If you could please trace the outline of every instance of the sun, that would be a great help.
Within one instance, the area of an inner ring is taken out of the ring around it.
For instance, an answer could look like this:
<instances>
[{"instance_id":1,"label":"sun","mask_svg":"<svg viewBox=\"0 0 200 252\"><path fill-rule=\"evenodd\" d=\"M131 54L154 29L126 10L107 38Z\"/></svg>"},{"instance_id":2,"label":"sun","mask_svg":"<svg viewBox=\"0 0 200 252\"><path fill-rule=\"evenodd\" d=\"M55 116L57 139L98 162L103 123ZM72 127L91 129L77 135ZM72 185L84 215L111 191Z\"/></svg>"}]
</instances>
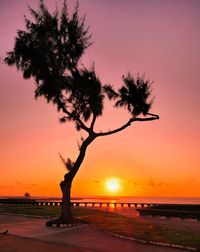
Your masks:
<instances>
[{"instance_id":1,"label":"sun","mask_svg":"<svg viewBox=\"0 0 200 252\"><path fill-rule=\"evenodd\" d=\"M115 192L119 191L120 187L120 184L119 179L115 178L110 178L112 179L108 179L105 184L106 185L106 189L110 192Z\"/></svg>"}]
</instances>

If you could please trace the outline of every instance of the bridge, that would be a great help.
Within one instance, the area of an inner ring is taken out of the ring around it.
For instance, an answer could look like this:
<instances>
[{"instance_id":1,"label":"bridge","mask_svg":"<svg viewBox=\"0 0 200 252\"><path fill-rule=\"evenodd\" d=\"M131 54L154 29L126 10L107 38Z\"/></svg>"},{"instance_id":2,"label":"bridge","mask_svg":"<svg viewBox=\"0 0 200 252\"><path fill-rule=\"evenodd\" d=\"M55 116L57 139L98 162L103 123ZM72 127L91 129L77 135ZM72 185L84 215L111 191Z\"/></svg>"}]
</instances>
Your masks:
<instances>
[{"instance_id":1,"label":"bridge","mask_svg":"<svg viewBox=\"0 0 200 252\"><path fill-rule=\"evenodd\" d=\"M142 203L122 202L107 202L93 201L95 202L87 201L72 201L71 204L71 206L76 207L130 207L128 208L146 207L155 206L159 204L151 203ZM61 206L62 204L62 202L58 201L48 201L44 200L24 199L0 199L0 204L15 205L25 205L44 206Z\"/></svg>"},{"instance_id":2,"label":"bridge","mask_svg":"<svg viewBox=\"0 0 200 252\"><path fill-rule=\"evenodd\" d=\"M111 201L107 202L101 201L71 201L71 207L94 207L99 208L103 207L110 208L115 208L119 207L124 208L132 208L138 211L141 214L139 215L157 216L173 217L184 218L190 218L195 219L200 221L200 204L194 204L196 205L188 204L162 204L158 203L128 202L115 202ZM60 207L63 203L60 201L50 201L42 199L36 199L16 198L4 198L0 200L0 205L17 205L24 206L22 205L35 206L49 206Z\"/></svg>"}]
</instances>

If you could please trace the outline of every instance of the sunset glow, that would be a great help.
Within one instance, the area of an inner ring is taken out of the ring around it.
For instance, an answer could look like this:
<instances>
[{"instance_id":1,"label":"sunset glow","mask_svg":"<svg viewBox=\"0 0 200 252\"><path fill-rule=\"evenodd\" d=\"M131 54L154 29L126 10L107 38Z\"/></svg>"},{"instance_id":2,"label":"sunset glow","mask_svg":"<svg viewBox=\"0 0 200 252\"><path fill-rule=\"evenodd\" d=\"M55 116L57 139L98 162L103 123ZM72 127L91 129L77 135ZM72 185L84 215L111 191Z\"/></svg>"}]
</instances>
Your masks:
<instances>
[{"instance_id":1,"label":"sunset glow","mask_svg":"<svg viewBox=\"0 0 200 252\"><path fill-rule=\"evenodd\" d=\"M107 196L111 195L200 197L200 157L199 153L200 131L200 96L200 0L178 1L171 0L167 1L145 0L138 1L86 0L79 0L81 16L86 14L86 23L90 28L92 45L86 50L81 62L89 69L94 62L97 74L103 84L110 84L117 90L122 83L122 75L129 71L136 76L139 72L153 81L152 88L152 94L155 98L150 112L160 115L160 120L145 122L135 122L124 131L110 136L100 137L95 140L88 149L84 161L73 182L72 189L72 196ZM24 15L30 16L28 9L28 4L34 9L38 8L39 0L26 0L14 1L0 0L0 26L2 35L0 41L0 113L1 117L0 130L0 195L16 195L23 196L25 192L29 192L31 196L62 196L59 185L66 171L57 153L61 153L65 160L69 159L76 160L79 150L78 144L85 136L83 131L77 132L73 121L60 124L59 119L62 115L52 103L47 104L43 98L34 99L35 84L33 79L24 80L22 74L13 67L8 67L2 60L13 47L17 30L24 29ZM122 108L113 108L107 101L104 105L103 116L97 118L96 132L114 130L130 120L130 116ZM55 10L55 1L44 0L50 11ZM69 8L69 14L76 1L68 0ZM64 1L58 0L57 4L59 9Z\"/></svg>"},{"instance_id":2,"label":"sunset glow","mask_svg":"<svg viewBox=\"0 0 200 252\"><path fill-rule=\"evenodd\" d=\"M120 184L118 179L116 178L110 178L112 179L108 179L106 182L106 187L109 193L110 192L115 192L119 191L120 187Z\"/></svg>"}]
</instances>

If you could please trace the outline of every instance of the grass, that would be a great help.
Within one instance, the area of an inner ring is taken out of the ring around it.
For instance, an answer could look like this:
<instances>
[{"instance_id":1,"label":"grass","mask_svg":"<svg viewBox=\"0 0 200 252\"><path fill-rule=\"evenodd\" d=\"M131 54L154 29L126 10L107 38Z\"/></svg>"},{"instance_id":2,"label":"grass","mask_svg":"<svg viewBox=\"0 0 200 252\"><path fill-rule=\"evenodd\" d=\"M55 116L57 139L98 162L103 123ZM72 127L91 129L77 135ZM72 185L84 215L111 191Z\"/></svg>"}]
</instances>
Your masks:
<instances>
[{"instance_id":1,"label":"grass","mask_svg":"<svg viewBox=\"0 0 200 252\"><path fill-rule=\"evenodd\" d=\"M143 220L136 218L130 218L117 214L90 208L73 208L73 215L87 222L101 230L110 232L129 237L131 237L148 241L166 242L167 243L188 246L200 249L200 236L196 234L186 231L169 228L159 225L153 223L146 222ZM52 206L12 206L0 205L0 212L14 213L19 214L24 214L41 216L50 217L55 217L59 215L60 211L60 207Z\"/></svg>"},{"instance_id":2,"label":"grass","mask_svg":"<svg viewBox=\"0 0 200 252\"><path fill-rule=\"evenodd\" d=\"M22 214L32 215L37 216L52 217L56 217L60 212L60 207L41 206L15 205L0 205L0 213L3 212L7 213Z\"/></svg>"}]
</instances>

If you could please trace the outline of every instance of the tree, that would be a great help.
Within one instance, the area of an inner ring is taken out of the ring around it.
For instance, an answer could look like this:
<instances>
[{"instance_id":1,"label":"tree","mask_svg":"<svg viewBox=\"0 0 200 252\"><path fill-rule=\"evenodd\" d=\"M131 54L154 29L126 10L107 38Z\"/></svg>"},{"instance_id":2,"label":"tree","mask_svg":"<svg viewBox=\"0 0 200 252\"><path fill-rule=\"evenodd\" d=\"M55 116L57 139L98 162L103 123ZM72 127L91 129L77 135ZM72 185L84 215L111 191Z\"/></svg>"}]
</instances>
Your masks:
<instances>
[{"instance_id":1,"label":"tree","mask_svg":"<svg viewBox=\"0 0 200 252\"><path fill-rule=\"evenodd\" d=\"M57 10L52 14L50 13L42 0L40 0L39 10L34 10L30 7L28 7L32 16L32 20L25 17L26 30L18 30L13 51L7 53L5 60L6 64L16 66L18 70L22 71L24 80L33 77L36 83L35 98L42 96L49 102L53 102L57 108L63 115L60 121L64 123L68 121L73 121L78 131L82 130L87 133L86 139L82 139L77 158L74 162L69 158L66 160L61 156L62 159L67 169L67 173L64 176L64 180L60 182L60 186L62 193L62 204L61 215L59 219L48 223L48 225L55 223L71 223L75 221L72 217L70 203L70 193L72 182L80 167L84 159L88 147L96 138L115 134L125 129L135 122L139 121L144 122L159 119L158 115L149 112L152 104L151 93L151 82L138 74L135 78L129 73L122 77L123 83L120 89L116 91L110 84L104 85L97 76L94 66L89 69L80 64L80 60L87 48L91 45L90 41L91 37L89 29L85 24L85 17L79 17L78 12L78 3L74 9L72 15L69 16L66 1L64 1L61 12ZM127 109L130 115L130 119L123 125L115 129L104 132L95 132L95 125L97 118L103 114L104 102L106 98L114 101L114 107L121 107Z\"/></svg>"},{"instance_id":2,"label":"tree","mask_svg":"<svg viewBox=\"0 0 200 252\"><path fill-rule=\"evenodd\" d=\"M30 193L26 192L24 195L24 196L26 199L30 199L31 196Z\"/></svg>"}]
</instances>

